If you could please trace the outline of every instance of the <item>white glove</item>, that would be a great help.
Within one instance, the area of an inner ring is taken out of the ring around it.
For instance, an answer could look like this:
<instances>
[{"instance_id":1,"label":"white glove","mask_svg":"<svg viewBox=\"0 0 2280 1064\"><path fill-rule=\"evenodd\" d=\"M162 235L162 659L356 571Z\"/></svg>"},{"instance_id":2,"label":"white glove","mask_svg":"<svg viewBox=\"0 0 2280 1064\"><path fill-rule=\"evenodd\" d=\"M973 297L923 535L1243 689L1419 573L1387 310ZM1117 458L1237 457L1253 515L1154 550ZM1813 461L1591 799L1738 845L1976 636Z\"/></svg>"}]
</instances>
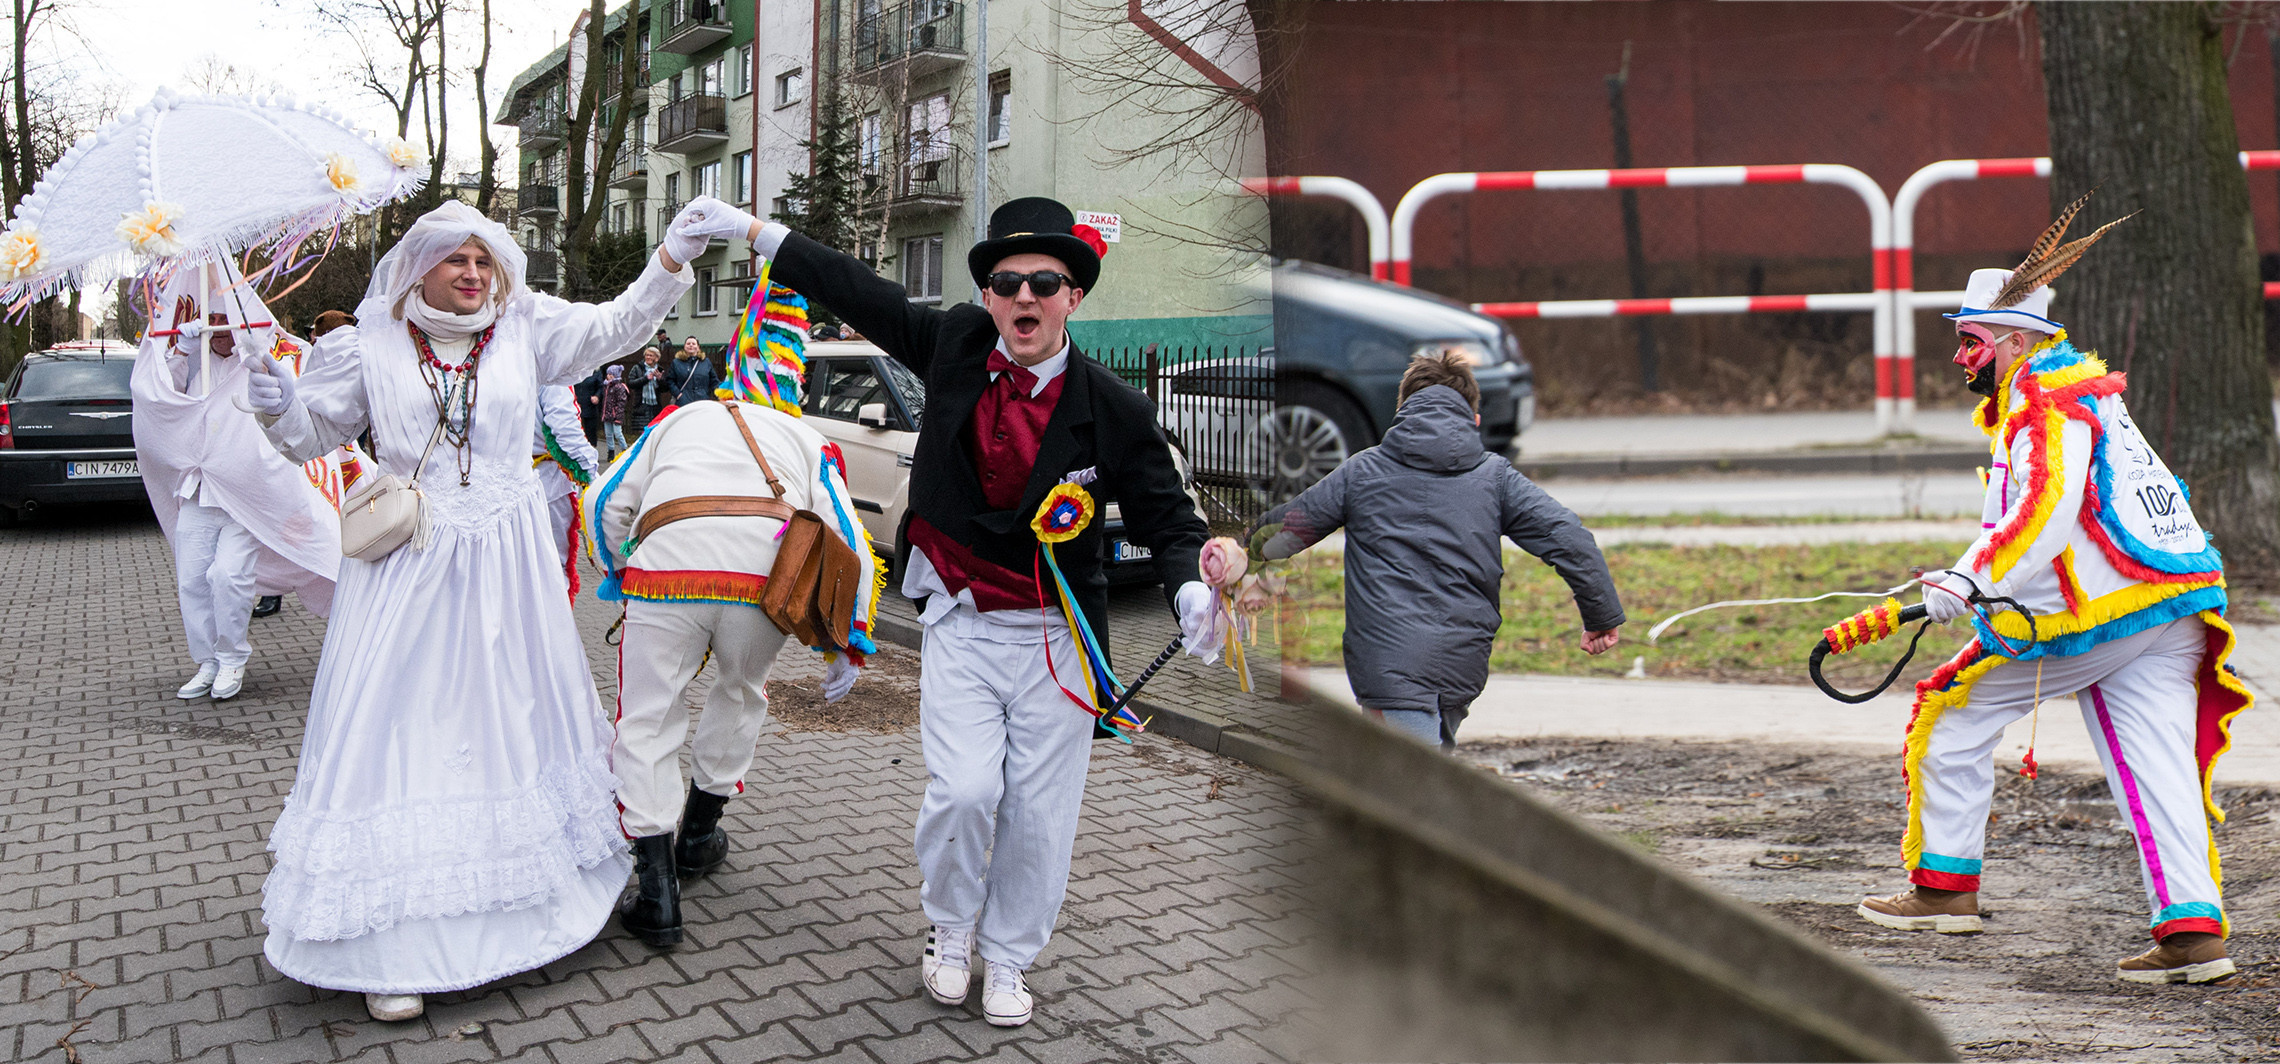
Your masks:
<instances>
[{"instance_id":1,"label":"white glove","mask_svg":"<svg viewBox=\"0 0 2280 1064\"><path fill-rule=\"evenodd\" d=\"M1971 612L1967 597L1976 589L1968 578L1951 570L1942 570L1935 572L1926 572L1922 578L1922 600L1932 621L1945 624Z\"/></svg>"},{"instance_id":2,"label":"white glove","mask_svg":"<svg viewBox=\"0 0 2280 1064\"><path fill-rule=\"evenodd\" d=\"M207 328L203 323L195 320L186 320L175 327L179 330L174 339L174 348L180 353L187 355L197 354L200 350L200 339Z\"/></svg>"},{"instance_id":3,"label":"white glove","mask_svg":"<svg viewBox=\"0 0 2280 1064\"><path fill-rule=\"evenodd\" d=\"M293 374L282 369L276 359L264 356L246 358L249 369L247 377L247 398L254 411L272 417L283 416L296 400L296 383Z\"/></svg>"},{"instance_id":4,"label":"white glove","mask_svg":"<svg viewBox=\"0 0 2280 1064\"><path fill-rule=\"evenodd\" d=\"M753 216L712 196L701 196L687 203L670 225L662 246L666 253L676 260L685 263L704 252L708 239L717 238L738 242L746 240L756 222Z\"/></svg>"},{"instance_id":5,"label":"white glove","mask_svg":"<svg viewBox=\"0 0 2280 1064\"><path fill-rule=\"evenodd\" d=\"M843 656L834 654L829 656L822 689L826 703L836 702L847 695L860 675L860 668Z\"/></svg>"},{"instance_id":6,"label":"white glove","mask_svg":"<svg viewBox=\"0 0 2280 1064\"><path fill-rule=\"evenodd\" d=\"M1223 642L1222 633L1217 623L1216 594L1201 581L1191 581L1182 585L1175 597L1176 605L1186 652L1209 663L1217 661Z\"/></svg>"}]
</instances>

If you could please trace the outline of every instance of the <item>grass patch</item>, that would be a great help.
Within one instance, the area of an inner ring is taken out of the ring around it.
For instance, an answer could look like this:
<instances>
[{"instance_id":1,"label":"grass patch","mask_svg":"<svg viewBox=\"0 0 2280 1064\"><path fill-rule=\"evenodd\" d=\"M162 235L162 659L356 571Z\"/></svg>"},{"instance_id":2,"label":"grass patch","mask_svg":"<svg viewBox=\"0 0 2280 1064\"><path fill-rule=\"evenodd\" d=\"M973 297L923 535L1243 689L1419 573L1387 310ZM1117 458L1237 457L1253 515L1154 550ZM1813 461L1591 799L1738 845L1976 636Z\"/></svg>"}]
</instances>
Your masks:
<instances>
[{"instance_id":1,"label":"grass patch","mask_svg":"<svg viewBox=\"0 0 2280 1064\"><path fill-rule=\"evenodd\" d=\"M1697 615L1671 628L1656 647L1645 644L1646 631L1663 617L1715 600L1811 596L1834 590L1869 591L1906 581L1911 566L1941 567L1953 561L1968 544L1960 541L1758 547L1616 544L1604 549L1628 616L1622 644L1604 656L1592 657L1579 650L1580 623L1570 591L1554 570L1517 551L1507 551L1501 608L1503 622L1492 650L1492 671L1620 678L1640 656L1649 677L1780 683L1808 683L1804 661L1824 628L1873 603L1866 599L1836 599L1816 604L1724 609ZM1344 623L1342 560L1301 554L1294 562L1291 587L1297 599L1283 615L1282 646L1287 655L1306 664L1339 664ZM1848 690L1866 689L1882 676L1904 647L1904 636L1847 656L1827 671L1832 682ZM1918 680L1950 656L1964 639L1960 628L1929 632L1904 679Z\"/></svg>"}]
</instances>

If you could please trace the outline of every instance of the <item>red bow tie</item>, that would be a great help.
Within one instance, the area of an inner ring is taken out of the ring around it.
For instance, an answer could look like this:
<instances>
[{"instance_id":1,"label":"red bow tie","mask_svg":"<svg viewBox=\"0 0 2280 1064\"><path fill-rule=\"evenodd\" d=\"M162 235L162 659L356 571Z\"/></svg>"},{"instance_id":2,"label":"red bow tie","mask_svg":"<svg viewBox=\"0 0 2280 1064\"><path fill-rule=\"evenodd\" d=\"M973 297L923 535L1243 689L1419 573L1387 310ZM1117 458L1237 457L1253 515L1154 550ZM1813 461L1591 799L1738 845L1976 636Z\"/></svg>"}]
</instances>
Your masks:
<instances>
[{"instance_id":1,"label":"red bow tie","mask_svg":"<svg viewBox=\"0 0 2280 1064\"><path fill-rule=\"evenodd\" d=\"M1010 379L1019 395L1026 397L1032 393L1037 383L1037 377L1033 371L1014 362L1003 351L992 349L986 360L986 368L988 372L1003 374L1000 380Z\"/></svg>"}]
</instances>

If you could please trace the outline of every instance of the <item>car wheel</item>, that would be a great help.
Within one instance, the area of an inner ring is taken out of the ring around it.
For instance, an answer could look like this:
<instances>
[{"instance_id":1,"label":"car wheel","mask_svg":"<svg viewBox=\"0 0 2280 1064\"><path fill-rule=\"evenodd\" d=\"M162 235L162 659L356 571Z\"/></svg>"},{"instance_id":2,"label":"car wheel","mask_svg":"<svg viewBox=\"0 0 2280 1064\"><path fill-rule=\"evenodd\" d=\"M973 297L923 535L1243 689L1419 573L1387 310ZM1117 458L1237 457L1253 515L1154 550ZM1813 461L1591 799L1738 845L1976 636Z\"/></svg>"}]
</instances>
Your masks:
<instances>
[{"instance_id":1,"label":"car wheel","mask_svg":"<svg viewBox=\"0 0 2280 1064\"><path fill-rule=\"evenodd\" d=\"M1270 447L1268 476L1260 491L1266 506L1280 505L1317 482L1356 452L1371 444L1365 418L1352 401L1333 388L1312 382L1290 382L1278 389L1278 403L1269 418Z\"/></svg>"}]
</instances>

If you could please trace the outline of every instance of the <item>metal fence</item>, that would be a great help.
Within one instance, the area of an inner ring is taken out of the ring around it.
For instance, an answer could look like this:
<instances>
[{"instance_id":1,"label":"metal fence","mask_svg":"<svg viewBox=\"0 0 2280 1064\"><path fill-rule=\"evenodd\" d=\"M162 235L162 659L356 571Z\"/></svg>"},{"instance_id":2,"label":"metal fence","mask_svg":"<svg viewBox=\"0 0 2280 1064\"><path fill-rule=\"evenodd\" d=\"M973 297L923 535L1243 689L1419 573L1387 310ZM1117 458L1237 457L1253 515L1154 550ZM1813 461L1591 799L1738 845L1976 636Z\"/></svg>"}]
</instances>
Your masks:
<instances>
[{"instance_id":1,"label":"metal fence","mask_svg":"<svg viewBox=\"0 0 2280 1064\"><path fill-rule=\"evenodd\" d=\"M1275 399L1275 377L1272 351L1234 345L1175 346L1150 344L1136 347L1111 347L1086 352L1131 384L1147 393L1157 406L1159 424L1188 462L1206 519L1216 530L1233 531L1251 523L1273 503L1270 428Z\"/></svg>"}]
</instances>

